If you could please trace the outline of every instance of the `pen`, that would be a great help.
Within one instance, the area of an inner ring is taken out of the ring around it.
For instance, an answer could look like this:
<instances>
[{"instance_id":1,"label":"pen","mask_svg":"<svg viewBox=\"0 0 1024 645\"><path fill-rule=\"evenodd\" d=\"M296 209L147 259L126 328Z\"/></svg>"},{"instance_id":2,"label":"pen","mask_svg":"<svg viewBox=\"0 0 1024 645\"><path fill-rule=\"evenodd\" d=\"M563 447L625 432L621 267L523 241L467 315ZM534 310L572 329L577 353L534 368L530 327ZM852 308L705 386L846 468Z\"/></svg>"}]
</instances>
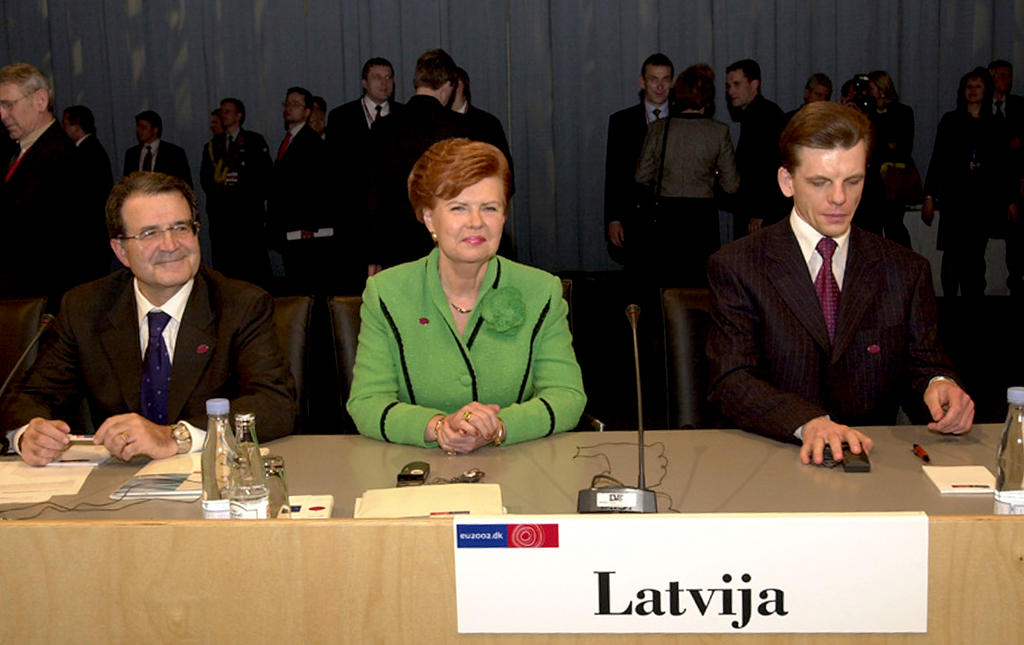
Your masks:
<instances>
[{"instance_id":1,"label":"pen","mask_svg":"<svg viewBox=\"0 0 1024 645\"><path fill-rule=\"evenodd\" d=\"M954 488L971 488L986 489L990 489L990 486L986 484L952 484L951 487Z\"/></svg>"},{"instance_id":2,"label":"pen","mask_svg":"<svg viewBox=\"0 0 1024 645\"><path fill-rule=\"evenodd\" d=\"M925 463L930 463L930 458L928 454L924 448L919 445L915 443L912 450L915 455L922 459Z\"/></svg>"}]
</instances>

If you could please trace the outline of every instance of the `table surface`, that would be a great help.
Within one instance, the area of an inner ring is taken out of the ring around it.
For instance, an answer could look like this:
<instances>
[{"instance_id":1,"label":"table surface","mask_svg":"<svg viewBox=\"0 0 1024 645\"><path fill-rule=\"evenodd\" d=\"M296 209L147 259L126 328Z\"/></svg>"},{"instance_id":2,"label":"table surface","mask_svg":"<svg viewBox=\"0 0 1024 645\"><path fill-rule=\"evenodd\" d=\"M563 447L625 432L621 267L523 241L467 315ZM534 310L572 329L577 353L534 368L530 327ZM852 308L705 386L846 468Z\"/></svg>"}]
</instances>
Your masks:
<instances>
[{"instance_id":1,"label":"table surface","mask_svg":"<svg viewBox=\"0 0 1024 645\"><path fill-rule=\"evenodd\" d=\"M1001 424L985 424L960 437L934 434L922 426L873 427L865 430L874 440L870 473L847 473L843 470L801 465L797 447L736 430L664 430L645 433L647 486L657 491L659 512L708 513L733 512L845 512L924 511L931 515L986 515L992 512L992 494L941 495L922 471L923 461L912 453L913 442L926 447L934 466L985 465L994 473ZM567 433L522 444L483 448L473 454L450 457L438 450L383 443L356 435L295 435L266 444L273 453L284 457L290 494L331 494L335 497L334 518L352 517L355 498L367 489L394 487L396 474L408 461L429 461L432 477L451 477L474 467L487 473L482 481L501 483L504 506L513 514L575 513L578 490L589 486L592 476L604 472L631 486L636 484L637 460L635 431ZM82 519L188 519L201 517L200 501L131 500L111 503L108 496L135 473L146 460L127 463L114 462L95 468L77 496L54 497L52 501L74 510L62 512L47 505L4 505L0 509L3 518Z\"/></svg>"}]
</instances>

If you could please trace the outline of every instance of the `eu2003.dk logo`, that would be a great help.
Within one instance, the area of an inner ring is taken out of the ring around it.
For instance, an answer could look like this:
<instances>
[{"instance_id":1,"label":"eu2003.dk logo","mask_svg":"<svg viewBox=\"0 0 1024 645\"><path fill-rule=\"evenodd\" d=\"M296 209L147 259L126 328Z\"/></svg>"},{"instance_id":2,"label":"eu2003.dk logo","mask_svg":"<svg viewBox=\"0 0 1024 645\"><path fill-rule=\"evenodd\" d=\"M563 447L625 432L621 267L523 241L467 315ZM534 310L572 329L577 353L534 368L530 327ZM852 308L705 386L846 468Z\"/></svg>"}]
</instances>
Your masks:
<instances>
[{"instance_id":1,"label":"eu2003.dk logo","mask_svg":"<svg viewBox=\"0 0 1024 645\"><path fill-rule=\"evenodd\" d=\"M462 524L457 526L457 548L557 548L559 544L558 537L558 524Z\"/></svg>"}]
</instances>

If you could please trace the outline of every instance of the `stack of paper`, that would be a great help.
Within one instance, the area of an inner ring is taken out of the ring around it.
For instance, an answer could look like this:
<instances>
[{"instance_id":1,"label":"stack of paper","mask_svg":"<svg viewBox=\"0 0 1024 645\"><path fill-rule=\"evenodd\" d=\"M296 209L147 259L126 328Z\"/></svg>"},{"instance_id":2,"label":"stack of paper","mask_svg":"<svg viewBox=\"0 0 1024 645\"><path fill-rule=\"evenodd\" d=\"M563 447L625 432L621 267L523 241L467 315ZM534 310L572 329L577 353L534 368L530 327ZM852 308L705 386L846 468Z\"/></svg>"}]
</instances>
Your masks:
<instances>
[{"instance_id":1,"label":"stack of paper","mask_svg":"<svg viewBox=\"0 0 1024 645\"><path fill-rule=\"evenodd\" d=\"M504 515L500 486L495 484L469 483L462 484L426 485L384 489L373 489L365 491L362 497L355 499L354 518L387 518L424 517L469 514Z\"/></svg>"}]
</instances>

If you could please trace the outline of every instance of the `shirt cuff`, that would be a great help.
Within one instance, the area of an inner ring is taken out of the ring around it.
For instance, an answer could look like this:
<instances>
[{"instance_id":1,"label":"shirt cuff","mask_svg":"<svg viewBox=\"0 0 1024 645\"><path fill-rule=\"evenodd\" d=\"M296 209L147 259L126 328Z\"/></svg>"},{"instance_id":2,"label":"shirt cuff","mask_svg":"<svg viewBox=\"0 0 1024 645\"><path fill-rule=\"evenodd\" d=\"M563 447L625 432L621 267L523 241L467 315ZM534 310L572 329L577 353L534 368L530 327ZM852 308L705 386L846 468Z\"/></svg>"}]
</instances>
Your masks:
<instances>
[{"instance_id":1,"label":"shirt cuff","mask_svg":"<svg viewBox=\"0 0 1024 645\"><path fill-rule=\"evenodd\" d=\"M7 431L7 436L9 447L9 451L19 455L21 454L19 447L20 439L27 428L28 424L26 424L15 430Z\"/></svg>"},{"instance_id":2,"label":"shirt cuff","mask_svg":"<svg viewBox=\"0 0 1024 645\"><path fill-rule=\"evenodd\" d=\"M800 426L795 430L793 434L799 441L803 442L802 435L806 423ZM830 415L823 415L825 418L830 420ZM819 416L814 418L820 418ZM943 378L942 376L938 378Z\"/></svg>"},{"instance_id":3,"label":"shirt cuff","mask_svg":"<svg viewBox=\"0 0 1024 645\"><path fill-rule=\"evenodd\" d=\"M201 452L205 443L206 431L200 429L185 421L181 421L188 429L192 439L190 453Z\"/></svg>"}]
</instances>

